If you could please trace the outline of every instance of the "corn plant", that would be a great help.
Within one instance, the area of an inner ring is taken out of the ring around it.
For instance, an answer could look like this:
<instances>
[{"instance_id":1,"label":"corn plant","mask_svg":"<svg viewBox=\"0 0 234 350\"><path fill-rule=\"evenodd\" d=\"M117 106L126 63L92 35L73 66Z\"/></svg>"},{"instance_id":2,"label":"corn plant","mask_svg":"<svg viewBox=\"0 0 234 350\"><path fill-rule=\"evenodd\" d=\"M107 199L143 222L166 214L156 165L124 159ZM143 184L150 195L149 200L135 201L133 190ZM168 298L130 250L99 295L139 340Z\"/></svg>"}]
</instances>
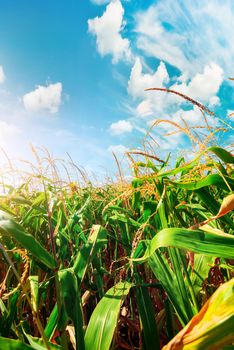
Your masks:
<instances>
[{"instance_id":1,"label":"corn plant","mask_svg":"<svg viewBox=\"0 0 234 350\"><path fill-rule=\"evenodd\" d=\"M172 349L178 338L182 345L177 349L216 349L234 343L234 336L232 330L233 316L228 308L229 301L233 299L233 260L234 256L233 215L234 203L233 190L234 186L233 169L234 157L225 149L213 146L202 150L192 161L187 162L180 157L173 168L168 169L168 161L161 161L143 154L145 161L134 161L135 176L131 183L124 183L95 187L90 184L83 186L72 184L62 187L40 173L41 188L30 191L27 183L15 188L9 186L9 192L0 197L0 248L1 252L0 289L0 349L76 349L80 350L137 349ZM219 318L217 324L213 329L209 322L209 315ZM199 323L205 311L208 316L200 327ZM217 308L209 309L212 305L212 300L216 300Z\"/></svg>"}]
</instances>

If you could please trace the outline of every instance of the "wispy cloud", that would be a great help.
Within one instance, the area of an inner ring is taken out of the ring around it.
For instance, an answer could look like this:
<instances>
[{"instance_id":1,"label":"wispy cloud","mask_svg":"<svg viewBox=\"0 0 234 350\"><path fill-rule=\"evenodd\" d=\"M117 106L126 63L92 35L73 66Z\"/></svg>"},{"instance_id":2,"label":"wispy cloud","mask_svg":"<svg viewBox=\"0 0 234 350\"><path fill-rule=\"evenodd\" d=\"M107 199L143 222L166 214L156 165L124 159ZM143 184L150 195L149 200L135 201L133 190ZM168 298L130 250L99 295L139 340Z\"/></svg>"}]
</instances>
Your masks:
<instances>
[{"instance_id":1,"label":"wispy cloud","mask_svg":"<svg viewBox=\"0 0 234 350\"><path fill-rule=\"evenodd\" d=\"M98 52L103 56L110 54L113 58L112 59L113 63L117 63L121 60L130 60L131 56L130 42L127 38L123 38L122 34L125 24L123 19L124 13L124 9L120 1L116 0L107 5L106 9L101 17L97 17L88 20L88 28L90 33L96 36L96 40L97 48Z\"/></svg>"},{"instance_id":2,"label":"wispy cloud","mask_svg":"<svg viewBox=\"0 0 234 350\"><path fill-rule=\"evenodd\" d=\"M23 103L25 107L25 109L29 112L36 113L42 111L47 111L52 114L57 112L61 104L62 92L62 83L59 82L54 84L50 84L47 86L37 86L36 89L28 93L23 96Z\"/></svg>"},{"instance_id":3,"label":"wispy cloud","mask_svg":"<svg viewBox=\"0 0 234 350\"><path fill-rule=\"evenodd\" d=\"M206 1L192 0L185 1L179 0L175 2L174 0L159 0L157 4L153 5L146 10L139 12L136 16L136 30L138 34L137 45L147 55L158 58L176 67L181 71L186 72L191 76L202 69L211 62L218 64L224 71L227 77L233 72L234 48L234 33L232 29L233 25L234 11L234 2L231 0L221 1L223 0Z\"/></svg>"}]
</instances>

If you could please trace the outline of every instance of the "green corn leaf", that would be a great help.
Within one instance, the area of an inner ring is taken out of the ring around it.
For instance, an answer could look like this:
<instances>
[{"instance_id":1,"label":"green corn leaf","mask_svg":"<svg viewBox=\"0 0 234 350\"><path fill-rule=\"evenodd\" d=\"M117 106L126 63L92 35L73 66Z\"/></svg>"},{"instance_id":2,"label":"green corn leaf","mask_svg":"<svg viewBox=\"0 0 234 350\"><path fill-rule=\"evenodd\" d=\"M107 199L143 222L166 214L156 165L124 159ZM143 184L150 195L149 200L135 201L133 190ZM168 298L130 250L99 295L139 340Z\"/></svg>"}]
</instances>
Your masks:
<instances>
[{"instance_id":1,"label":"green corn leaf","mask_svg":"<svg viewBox=\"0 0 234 350\"><path fill-rule=\"evenodd\" d=\"M59 311L58 329L65 329L68 320L72 321L75 328L76 345L79 350L84 350L83 320L80 297L77 278L72 268L58 271L59 287L61 302L61 308Z\"/></svg>"},{"instance_id":2,"label":"green corn leaf","mask_svg":"<svg viewBox=\"0 0 234 350\"><path fill-rule=\"evenodd\" d=\"M136 291L137 305L142 326L143 330L143 341L145 346L145 350L160 350L160 341L157 328L153 306L147 289L146 287L138 287Z\"/></svg>"},{"instance_id":3,"label":"green corn leaf","mask_svg":"<svg viewBox=\"0 0 234 350\"><path fill-rule=\"evenodd\" d=\"M13 219L10 215L0 210L0 234L10 236L16 240L21 246L31 252L34 256L48 267L52 269L55 269L57 265L56 261L53 258L50 253L46 251L36 239L30 234L25 232L23 228L17 223Z\"/></svg>"},{"instance_id":4,"label":"green corn leaf","mask_svg":"<svg viewBox=\"0 0 234 350\"><path fill-rule=\"evenodd\" d=\"M176 247L194 252L200 254L211 256L215 256L232 259L234 255L234 236L227 234L222 235L214 233L206 232L199 230L192 230L181 228L168 228L160 231L148 244L145 254L140 258L132 259L133 261L138 262L144 262L153 255L155 251L161 247Z\"/></svg>"},{"instance_id":5,"label":"green corn leaf","mask_svg":"<svg viewBox=\"0 0 234 350\"><path fill-rule=\"evenodd\" d=\"M193 161L180 167L176 167L175 169L167 171L168 172L163 172L164 169L160 170L156 176L156 178L160 178L165 177L172 175L175 175L181 172L187 171L193 168L197 163L197 162L201 156L205 153L209 151L214 153L224 162L229 164L233 164L234 162L234 158L231 153L230 153L224 149L219 147L211 147L206 150L198 155ZM137 180L138 179L134 180L137 181Z\"/></svg>"},{"instance_id":6,"label":"green corn leaf","mask_svg":"<svg viewBox=\"0 0 234 350\"><path fill-rule=\"evenodd\" d=\"M198 296L201 289L204 281L208 276L209 271L211 267L214 262L214 257L201 255L202 254L195 254L194 259L194 265L193 269L189 269L191 270L190 272L191 280L196 296Z\"/></svg>"},{"instance_id":7,"label":"green corn leaf","mask_svg":"<svg viewBox=\"0 0 234 350\"><path fill-rule=\"evenodd\" d=\"M54 333L58 320L58 307L57 303L56 303L50 315L46 326L44 332L45 332L45 336L50 340L52 337Z\"/></svg>"},{"instance_id":8,"label":"green corn leaf","mask_svg":"<svg viewBox=\"0 0 234 350\"><path fill-rule=\"evenodd\" d=\"M33 349L38 350L46 350L49 348L46 348L44 343L42 339L35 337L32 336L26 333L24 329L23 328L23 332L29 343L33 348ZM50 350L58 350L58 349L62 350L62 347L58 345L54 344L50 342L48 343Z\"/></svg>"},{"instance_id":9,"label":"green corn leaf","mask_svg":"<svg viewBox=\"0 0 234 350\"><path fill-rule=\"evenodd\" d=\"M78 254L73 266L73 269L78 278L79 282L83 280L85 273L89 264L92 260L93 256L95 256L99 249L100 250L107 242L107 234L105 229L100 225L93 225L87 242L82 248Z\"/></svg>"},{"instance_id":10,"label":"green corn leaf","mask_svg":"<svg viewBox=\"0 0 234 350\"><path fill-rule=\"evenodd\" d=\"M158 254L157 250L162 247L176 247L188 250L193 252L210 256L217 256L227 258L232 258L234 255L234 236L225 234L224 235L213 233L203 232L199 230L191 230L179 228L168 228L161 231L150 241L148 241L148 246L142 258L133 258L132 261L140 263L147 261L156 277L161 282L169 297L177 313L182 325L185 325L190 319L188 312L190 309L190 302L181 293L180 286L176 281L171 270L167 267L167 263L164 260L163 255Z\"/></svg>"},{"instance_id":11,"label":"green corn leaf","mask_svg":"<svg viewBox=\"0 0 234 350\"><path fill-rule=\"evenodd\" d=\"M90 264L97 253L107 242L107 237L106 230L102 226L98 225L93 225L87 243L82 247L77 256L72 268L78 280L79 285L83 279L88 266ZM56 303L50 315L45 329L45 333L48 338L51 339L57 324L58 320L58 307Z\"/></svg>"},{"instance_id":12,"label":"green corn leaf","mask_svg":"<svg viewBox=\"0 0 234 350\"><path fill-rule=\"evenodd\" d=\"M128 282L120 282L110 289L101 300L96 307L93 312L86 331L85 338L85 350L109 350L116 327L121 306L129 292L132 285Z\"/></svg>"},{"instance_id":13,"label":"green corn leaf","mask_svg":"<svg viewBox=\"0 0 234 350\"><path fill-rule=\"evenodd\" d=\"M165 172L163 167L162 169L161 169L155 177L155 178L160 179L164 177L169 177L167 176L175 175L182 172L186 172L193 168L196 164L196 160L193 160L192 162L181 166Z\"/></svg>"},{"instance_id":14,"label":"green corn leaf","mask_svg":"<svg viewBox=\"0 0 234 350\"><path fill-rule=\"evenodd\" d=\"M230 190L224 180L225 177L225 179L231 188L234 188L234 180L226 176L222 177L221 175L217 174L211 174L202 179L200 179L197 181L188 182L184 183L180 182L176 182L170 181L170 183L174 186L182 189L191 190L197 190L204 187L210 186L212 185L217 186L226 190Z\"/></svg>"},{"instance_id":15,"label":"green corn leaf","mask_svg":"<svg viewBox=\"0 0 234 350\"><path fill-rule=\"evenodd\" d=\"M234 164L234 156L229 152L222 148L218 147L210 147L205 151L207 152L209 151L214 153L217 156L224 162L228 164Z\"/></svg>"},{"instance_id":16,"label":"green corn leaf","mask_svg":"<svg viewBox=\"0 0 234 350\"><path fill-rule=\"evenodd\" d=\"M34 348L18 340L16 340L0 337L0 349L5 350L33 350Z\"/></svg>"},{"instance_id":17,"label":"green corn leaf","mask_svg":"<svg viewBox=\"0 0 234 350\"><path fill-rule=\"evenodd\" d=\"M169 298L169 299L173 306L182 325L185 326L189 319L187 312L186 305L180 291L180 287L175 274L173 270L169 266L167 261L162 253L158 251L148 259L148 263L150 267L156 278L160 281Z\"/></svg>"},{"instance_id":18,"label":"green corn leaf","mask_svg":"<svg viewBox=\"0 0 234 350\"><path fill-rule=\"evenodd\" d=\"M0 299L0 308L1 312L0 323L0 336L7 337L10 333L12 329L15 333L15 330L14 323L13 322L17 313L17 305L20 294L20 292L19 291L15 291L9 298L8 303L9 307L7 309L4 303Z\"/></svg>"},{"instance_id":19,"label":"green corn leaf","mask_svg":"<svg viewBox=\"0 0 234 350\"><path fill-rule=\"evenodd\" d=\"M218 212L220 208L220 204L214 196L213 196L211 191L209 191L209 188L204 188L196 191L196 193L201 201L201 202L205 208L206 207L209 211L211 213L215 216ZM234 223L232 219L227 215L224 216L219 218L219 221L225 223L223 224L227 224L230 228L234 229Z\"/></svg>"}]
</instances>

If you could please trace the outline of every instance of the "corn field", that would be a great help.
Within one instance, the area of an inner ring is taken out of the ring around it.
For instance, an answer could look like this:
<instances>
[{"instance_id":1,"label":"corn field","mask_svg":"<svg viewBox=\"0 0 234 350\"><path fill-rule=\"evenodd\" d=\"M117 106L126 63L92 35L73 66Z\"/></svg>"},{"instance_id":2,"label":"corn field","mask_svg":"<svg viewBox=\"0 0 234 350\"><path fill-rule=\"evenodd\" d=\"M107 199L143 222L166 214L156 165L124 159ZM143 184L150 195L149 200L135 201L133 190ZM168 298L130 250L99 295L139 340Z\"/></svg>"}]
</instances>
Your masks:
<instances>
[{"instance_id":1,"label":"corn field","mask_svg":"<svg viewBox=\"0 0 234 350\"><path fill-rule=\"evenodd\" d=\"M100 187L89 184L82 186L72 183L62 186L39 173L37 178L42 187L32 190L27 182L15 187L9 185L0 199L0 282L0 349L74 349L83 350L134 349L201 349L232 349L234 340L234 280L233 276L234 256L233 216L234 200L233 190L234 186L233 171L234 157L225 149L213 146L202 150L188 163L181 156L172 169L168 167L167 161L158 162L152 157L144 156L144 161L134 163L134 177L131 183L121 182Z\"/></svg>"}]
</instances>

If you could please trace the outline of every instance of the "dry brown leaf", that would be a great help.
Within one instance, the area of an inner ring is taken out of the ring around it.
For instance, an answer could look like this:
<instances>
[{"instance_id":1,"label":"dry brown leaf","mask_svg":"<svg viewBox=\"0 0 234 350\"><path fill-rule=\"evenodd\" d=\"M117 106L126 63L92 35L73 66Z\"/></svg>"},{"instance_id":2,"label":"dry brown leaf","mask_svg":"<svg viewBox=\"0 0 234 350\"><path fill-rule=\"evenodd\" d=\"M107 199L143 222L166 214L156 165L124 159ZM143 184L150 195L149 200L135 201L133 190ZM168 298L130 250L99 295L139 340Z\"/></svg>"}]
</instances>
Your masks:
<instances>
[{"instance_id":1,"label":"dry brown leaf","mask_svg":"<svg viewBox=\"0 0 234 350\"><path fill-rule=\"evenodd\" d=\"M67 326L66 328L66 332L67 331L69 335L70 341L74 350L76 350L76 345L75 334L75 330L74 326Z\"/></svg>"},{"instance_id":2,"label":"dry brown leaf","mask_svg":"<svg viewBox=\"0 0 234 350\"><path fill-rule=\"evenodd\" d=\"M234 194L231 194L224 198L219 211L216 215L202 222L196 224L190 227L189 229L197 229L202 226L206 225L213 220L217 219L225 215L231 211L234 210Z\"/></svg>"},{"instance_id":3,"label":"dry brown leaf","mask_svg":"<svg viewBox=\"0 0 234 350\"><path fill-rule=\"evenodd\" d=\"M225 197L222 203L219 211L215 218L217 218L221 217L225 215L231 211L234 210L234 194L228 195L230 196Z\"/></svg>"}]
</instances>

